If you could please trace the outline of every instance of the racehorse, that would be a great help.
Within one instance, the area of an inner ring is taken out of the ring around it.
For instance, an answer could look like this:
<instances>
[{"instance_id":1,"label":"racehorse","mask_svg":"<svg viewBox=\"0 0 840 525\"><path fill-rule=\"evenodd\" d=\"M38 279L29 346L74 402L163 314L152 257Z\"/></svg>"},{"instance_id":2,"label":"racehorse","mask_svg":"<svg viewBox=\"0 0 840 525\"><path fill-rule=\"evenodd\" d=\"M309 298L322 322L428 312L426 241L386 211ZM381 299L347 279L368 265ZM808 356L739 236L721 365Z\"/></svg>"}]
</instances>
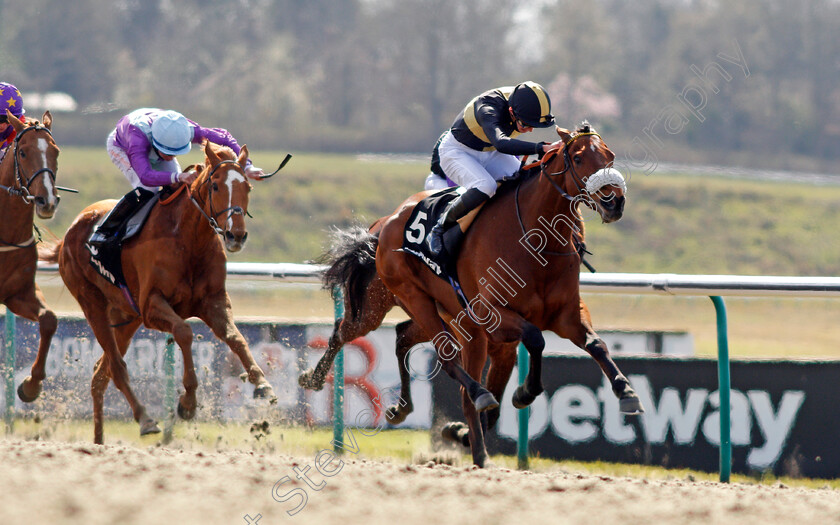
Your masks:
<instances>
[{"instance_id":1,"label":"racehorse","mask_svg":"<svg viewBox=\"0 0 840 525\"><path fill-rule=\"evenodd\" d=\"M3 153L0 162L0 279L0 301L12 312L19 316L39 323L40 338L37 356L29 375L19 386L17 391L21 401L32 402L39 396L45 375L46 360L52 338L57 328L56 316L47 306L43 295L35 280L38 257L36 236L34 232L34 214L43 219L53 218L60 198L57 193L56 175L59 150L51 134L52 117L49 111L45 112L41 122L30 118L23 122L7 111L6 116L16 133L14 141Z\"/></svg>"},{"instance_id":2,"label":"racehorse","mask_svg":"<svg viewBox=\"0 0 840 525\"><path fill-rule=\"evenodd\" d=\"M401 421L411 408L406 396L405 354L415 342L433 340L442 369L461 383L463 407L469 430L455 437L469 443L475 465L483 466L486 460L482 424L489 426L497 416L498 401L514 365L516 343L521 341L531 356L527 380L514 392L513 403L518 409L528 405L543 391L541 379L542 330L551 330L587 351L597 361L619 399L621 412L633 414L644 411L638 397L609 355L607 347L593 330L589 312L579 293L579 256L574 239L580 217L576 209L580 202L596 210L604 222L615 222L623 213L625 185L611 165L615 157L599 135L585 123L573 133L557 128L561 140L542 160L537 174L521 177L518 183L502 187L494 198L487 203L466 234L457 261L457 275L466 298L473 297L464 309L450 285L433 274L419 259L401 249L403 236L414 206L431 192L422 192L403 202L394 214L378 220L368 233L359 230L345 234L345 242L334 250L333 263L325 274L325 282L342 285L347 295L349 317L338 324L323 362L331 359L334 344L344 343L377 327L387 310L399 304L412 319L396 327L403 391L399 405L388 409L389 420ZM317 387L321 373L329 368L329 363L320 364L299 379L303 386ZM478 381L488 356L492 359L487 375L488 392ZM491 411L488 419L478 416L484 409Z\"/></svg>"},{"instance_id":3,"label":"racehorse","mask_svg":"<svg viewBox=\"0 0 840 525\"><path fill-rule=\"evenodd\" d=\"M243 171L249 155L244 145L238 157L228 148L218 148L208 143L205 147L206 163L193 167L200 173L190 186L181 186L174 196L153 206L142 231L122 244L121 260L129 297L99 274L89 262L91 255L84 246L95 225L116 204L114 200L97 202L82 210L61 241L42 255L42 259L57 263L64 282L80 305L103 351L94 371L91 387L94 410L94 442L103 443L103 409L104 393L111 378L126 398L143 435L160 432L160 428L133 394L124 358L132 336L140 325L172 334L183 354L184 366L183 383L185 390L178 402L178 415L189 420L195 415L197 382L191 351L193 333L185 319L198 316L238 356L255 388L254 396L277 400L273 390L255 361L244 338L234 324L230 300L226 292L226 250L233 253L242 250L247 238L245 219L251 187Z\"/></svg>"}]
</instances>

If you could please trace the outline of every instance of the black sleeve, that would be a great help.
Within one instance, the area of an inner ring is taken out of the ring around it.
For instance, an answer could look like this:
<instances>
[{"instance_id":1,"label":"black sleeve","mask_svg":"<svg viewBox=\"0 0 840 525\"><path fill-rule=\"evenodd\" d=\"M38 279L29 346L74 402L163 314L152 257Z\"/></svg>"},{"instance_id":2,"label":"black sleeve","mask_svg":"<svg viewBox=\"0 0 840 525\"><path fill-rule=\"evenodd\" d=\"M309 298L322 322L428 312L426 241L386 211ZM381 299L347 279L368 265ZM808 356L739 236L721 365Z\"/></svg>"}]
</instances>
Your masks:
<instances>
[{"instance_id":1,"label":"black sleeve","mask_svg":"<svg viewBox=\"0 0 840 525\"><path fill-rule=\"evenodd\" d=\"M490 142L499 152L511 155L525 155L538 154L542 152L542 142L537 143L533 142L520 140L512 138L502 129L499 114L495 109L488 106L481 106L477 112L477 118Z\"/></svg>"}]
</instances>

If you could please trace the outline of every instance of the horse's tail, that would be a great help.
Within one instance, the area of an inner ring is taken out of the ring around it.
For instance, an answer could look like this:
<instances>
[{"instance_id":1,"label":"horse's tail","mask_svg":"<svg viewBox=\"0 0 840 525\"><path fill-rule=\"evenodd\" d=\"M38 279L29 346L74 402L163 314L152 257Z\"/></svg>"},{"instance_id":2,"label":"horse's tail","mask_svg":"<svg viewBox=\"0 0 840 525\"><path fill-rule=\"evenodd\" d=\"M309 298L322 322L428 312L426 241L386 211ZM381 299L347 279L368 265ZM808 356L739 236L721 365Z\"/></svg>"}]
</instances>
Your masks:
<instances>
[{"instance_id":1,"label":"horse's tail","mask_svg":"<svg viewBox=\"0 0 840 525\"><path fill-rule=\"evenodd\" d=\"M319 259L320 263L328 265L322 276L322 282L325 289L329 289L334 296L337 290L342 290L347 301L350 311L345 313L346 317L358 319L364 308L364 299L369 285L376 275L375 255L378 243L378 237L362 226L356 225L345 230L333 229L331 247Z\"/></svg>"},{"instance_id":2,"label":"horse's tail","mask_svg":"<svg viewBox=\"0 0 840 525\"><path fill-rule=\"evenodd\" d=\"M59 263L59 254L63 245L63 239L56 239L58 240L45 241L38 245L38 257L40 261L51 263Z\"/></svg>"}]
</instances>

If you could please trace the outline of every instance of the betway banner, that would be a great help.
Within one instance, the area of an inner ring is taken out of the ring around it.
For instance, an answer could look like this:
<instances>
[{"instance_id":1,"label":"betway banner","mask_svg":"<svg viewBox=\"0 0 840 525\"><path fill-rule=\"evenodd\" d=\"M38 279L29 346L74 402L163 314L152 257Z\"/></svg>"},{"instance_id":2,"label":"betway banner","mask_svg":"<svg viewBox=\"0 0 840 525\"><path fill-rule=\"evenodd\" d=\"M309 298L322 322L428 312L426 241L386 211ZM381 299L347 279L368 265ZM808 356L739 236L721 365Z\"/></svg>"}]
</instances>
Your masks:
<instances>
[{"instance_id":1,"label":"betway banner","mask_svg":"<svg viewBox=\"0 0 840 525\"><path fill-rule=\"evenodd\" d=\"M707 359L681 359L658 357L621 358L615 360L640 396L646 412L639 416L624 416L619 411L617 401L596 363L587 356L577 357L564 356L544 358L543 378L546 391L532 404L529 422L530 452L543 457L662 465L673 468L689 468L713 472L719 470L720 408L716 360ZM840 450L836 439L840 432L840 407L834 394L840 371L840 361L801 362L767 361L732 361L731 366L731 438L733 449L733 471L741 473L770 470L777 474L830 478L840 477ZM498 429L488 440L489 451L513 454L518 430L515 410L509 401L516 384L512 378L504 395ZM434 380L435 427L449 420L464 420L459 407L451 401L460 399L455 381L441 373Z\"/></svg>"}]
</instances>

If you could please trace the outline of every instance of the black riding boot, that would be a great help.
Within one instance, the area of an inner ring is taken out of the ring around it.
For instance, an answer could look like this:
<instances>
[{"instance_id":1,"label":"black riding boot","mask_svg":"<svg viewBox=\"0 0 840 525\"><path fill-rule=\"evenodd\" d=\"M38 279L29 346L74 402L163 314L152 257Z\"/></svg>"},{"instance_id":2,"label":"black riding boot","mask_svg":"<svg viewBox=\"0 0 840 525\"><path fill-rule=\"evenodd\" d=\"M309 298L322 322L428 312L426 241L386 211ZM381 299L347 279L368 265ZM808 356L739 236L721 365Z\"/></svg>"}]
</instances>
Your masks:
<instances>
[{"instance_id":1,"label":"black riding boot","mask_svg":"<svg viewBox=\"0 0 840 525\"><path fill-rule=\"evenodd\" d=\"M426 239L426 247L431 254L438 256L444 248L443 235L449 228L456 224L457 220L465 216L471 211L487 200L489 196L477 189L473 188L468 190L450 203L445 211L428 235Z\"/></svg>"},{"instance_id":2,"label":"black riding boot","mask_svg":"<svg viewBox=\"0 0 840 525\"><path fill-rule=\"evenodd\" d=\"M89 245L95 248L101 248L103 244L113 239L123 225L134 213L141 202L145 202L148 199L141 199L142 193L148 191L138 188L126 194L115 206L108 214L102 222L94 231L88 241Z\"/></svg>"}]
</instances>

